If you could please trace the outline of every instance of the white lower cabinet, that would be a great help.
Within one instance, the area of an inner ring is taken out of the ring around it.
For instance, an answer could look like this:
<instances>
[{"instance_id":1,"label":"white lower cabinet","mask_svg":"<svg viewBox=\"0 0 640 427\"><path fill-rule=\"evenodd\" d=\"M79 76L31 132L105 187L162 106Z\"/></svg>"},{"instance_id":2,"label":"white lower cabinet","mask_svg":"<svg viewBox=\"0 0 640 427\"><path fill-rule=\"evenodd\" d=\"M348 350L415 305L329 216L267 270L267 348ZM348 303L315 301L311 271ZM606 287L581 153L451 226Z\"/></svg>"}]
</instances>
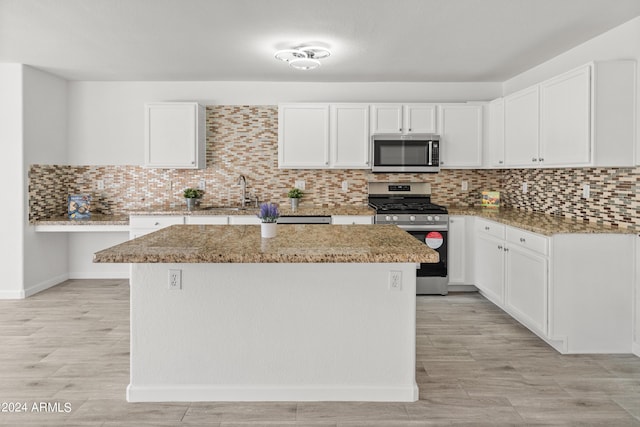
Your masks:
<instances>
[{"instance_id":1,"label":"white lower cabinet","mask_svg":"<svg viewBox=\"0 0 640 427\"><path fill-rule=\"evenodd\" d=\"M348 215L333 215L331 218L331 224L342 225L367 224L373 224L373 216Z\"/></svg>"},{"instance_id":2,"label":"white lower cabinet","mask_svg":"<svg viewBox=\"0 0 640 427\"><path fill-rule=\"evenodd\" d=\"M509 314L561 353L631 353L633 348L633 333L634 235L616 234L556 234L549 237L476 217L475 234L475 285L485 297Z\"/></svg>"},{"instance_id":3,"label":"white lower cabinet","mask_svg":"<svg viewBox=\"0 0 640 427\"><path fill-rule=\"evenodd\" d=\"M261 220L255 215L233 215L228 217L230 225L253 225L260 224Z\"/></svg>"},{"instance_id":4,"label":"white lower cabinet","mask_svg":"<svg viewBox=\"0 0 640 427\"><path fill-rule=\"evenodd\" d=\"M228 225L228 216L219 216L217 215L213 216L209 216L191 215L185 217L185 223L191 225Z\"/></svg>"},{"instance_id":5,"label":"white lower cabinet","mask_svg":"<svg viewBox=\"0 0 640 427\"><path fill-rule=\"evenodd\" d=\"M511 244L506 248L505 267L505 306L508 312L527 327L541 334L546 335L548 330L547 325L548 314L547 299L548 279L547 281L548 263L547 257L523 248L516 244Z\"/></svg>"}]
</instances>

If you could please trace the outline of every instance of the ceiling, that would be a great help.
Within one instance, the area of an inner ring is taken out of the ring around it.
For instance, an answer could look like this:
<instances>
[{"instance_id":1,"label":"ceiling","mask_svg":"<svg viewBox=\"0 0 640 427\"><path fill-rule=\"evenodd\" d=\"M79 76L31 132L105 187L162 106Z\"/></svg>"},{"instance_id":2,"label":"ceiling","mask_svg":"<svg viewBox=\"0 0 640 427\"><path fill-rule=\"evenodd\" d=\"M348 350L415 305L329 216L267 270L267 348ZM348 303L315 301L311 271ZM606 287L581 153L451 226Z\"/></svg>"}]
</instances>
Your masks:
<instances>
[{"instance_id":1,"label":"ceiling","mask_svg":"<svg viewBox=\"0 0 640 427\"><path fill-rule=\"evenodd\" d=\"M0 62L25 63L72 80L267 81L379 81L410 82L503 81L608 30L640 15L640 0L154 0L0 0ZM273 58L274 51L305 43L322 43L334 52L319 69L308 71L293 70Z\"/></svg>"}]
</instances>

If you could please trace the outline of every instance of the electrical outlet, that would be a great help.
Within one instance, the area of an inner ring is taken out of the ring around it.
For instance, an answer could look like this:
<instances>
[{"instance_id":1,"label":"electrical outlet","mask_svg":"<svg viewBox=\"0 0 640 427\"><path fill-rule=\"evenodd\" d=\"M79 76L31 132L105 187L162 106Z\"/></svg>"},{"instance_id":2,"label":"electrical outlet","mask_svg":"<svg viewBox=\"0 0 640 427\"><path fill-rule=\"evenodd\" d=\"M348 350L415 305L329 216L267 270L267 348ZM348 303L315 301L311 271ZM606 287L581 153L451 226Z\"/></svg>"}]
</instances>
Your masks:
<instances>
[{"instance_id":1,"label":"electrical outlet","mask_svg":"<svg viewBox=\"0 0 640 427\"><path fill-rule=\"evenodd\" d=\"M464 191L468 191L468 181L462 181L461 184L461 190Z\"/></svg>"},{"instance_id":2,"label":"electrical outlet","mask_svg":"<svg viewBox=\"0 0 640 427\"><path fill-rule=\"evenodd\" d=\"M296 180L295 183L294 187L299 189L301 190L305 190L305 180Z\"/></svg>"},{"instance_id":3,"label":"electrical outlet","mask_svg":"<svg viewBox=\"0 0 640 427\"><path fill-rule=\"evenodd\" d=\"M402 287L402 272L400 271L390 271L389 276L389 289L395 291L400 291Z\"/></svg>"},{"instance_id":4,"label":"electrical outlet","mask_svg":"<svg viewBox=\"0 0 640 427\"><path fill-rule=\"evenodd\" d=\"M97 180L96 183L97 189L100 190L104 190L105 186L104 185L104 181L102 180Z\"/></svg>"},{"instance_id":5,"label":"electrical outlet","mask_svg":"<svg viewBox=\"0 0 640 427\"><path fill-rule=\"evenodd\" d=\"M590 185L588 184L584 184L583 187L583 192L582 197L586 199L588 199L590 196Z\"/></svg>"},{"instance_id":6,"label":"electrical outlet","mask_svg":"<svg viewBox=\"0 0 640 427\"><path fill-rule=\"evenodd\" d=\"M170 269L169 272L169 279L168 288L171 290L178 290L182 289L181 270L177 269Z\"/></svg>"},{"instance_id":7,"label":"electrical outlet","mask_svg":"<svg viewBox=\"0 0 640 427\"><path fill-rule=\"evenodd\" d=\"M349 189L349 182L347 180L343 180L345 181L342 181L342 190L343 192L347 192Z\"/></svg>"},{"instance_id":8,"label":"electrical outlet","mask_svg":"<svg viewBox=\"0 0 640 427\"><path fill-rule=\"evenodd\" d=\"M522 185L522 193L524 194L528 192L528 186L527 182L523 182Z\"/></svg>"},{"instance_id":9,"label":"electrical outlet","mask_svg":"<svg viewBox=\"0 0 640 427\"><path fill-rule=\"evenodd\" d=\"M202 179L199 181L198 188L199 189L205 191L206 189L206 180Z\"/></svg>"}]
</instances>

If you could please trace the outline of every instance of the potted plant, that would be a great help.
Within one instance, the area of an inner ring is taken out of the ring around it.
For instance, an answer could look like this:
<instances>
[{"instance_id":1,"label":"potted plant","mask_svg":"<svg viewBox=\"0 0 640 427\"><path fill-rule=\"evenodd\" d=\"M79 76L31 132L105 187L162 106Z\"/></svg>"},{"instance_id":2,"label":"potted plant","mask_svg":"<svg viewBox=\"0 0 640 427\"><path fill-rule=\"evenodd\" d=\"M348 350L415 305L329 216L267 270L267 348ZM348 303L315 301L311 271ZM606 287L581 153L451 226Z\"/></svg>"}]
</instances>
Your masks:
<instances>
[{"instance_id":1,"label":"potted plant","mask_svg":"<svg viewBox=\"0 0 640 427\"><path fill-rule=\"evenodd\" d=\"M278 205L271 203L264 203L260 205L260 211L258 215L261 221L261 236L264 238L271 238L276 236L276 230L277 220L279 216Z\"/></svg>"},{"instance_id":2,"label":"potted plant","mask_svg":"<svg viewBox=\"0 0 640 427\"><path fill-rule=\"evenodd\" d=\"M288 198L290 199L291 205L291 209L295 211L298 208L299 204L299 200L302 198L303 194L302 190L298 188L291 188L288 192Z\"/></svg>"},{"instance_id":3,"label":"potted plant","mask_svg":"<svg viewBox=\"0 0 640 427\"><path fill-rule=\"evenodd\" d=\"M194 188L188 188L184 190L183 195L186 201L187 206L187 210L191 211L196 205L198 201L203 197L204 191L200 189Z\"/></svg>"}]
</instances>

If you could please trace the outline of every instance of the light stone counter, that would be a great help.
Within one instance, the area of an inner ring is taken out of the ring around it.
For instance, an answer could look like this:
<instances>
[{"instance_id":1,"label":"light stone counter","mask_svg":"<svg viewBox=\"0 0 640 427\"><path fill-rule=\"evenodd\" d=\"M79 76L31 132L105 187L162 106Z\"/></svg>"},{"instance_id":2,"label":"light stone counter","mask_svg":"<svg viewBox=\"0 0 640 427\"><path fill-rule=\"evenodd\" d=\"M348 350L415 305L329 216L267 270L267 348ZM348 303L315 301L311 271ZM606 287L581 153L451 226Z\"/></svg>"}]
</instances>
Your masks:
<instances>
[{"instance_id":1,"label":"light stone counter","mask_svg":"<svg viewBox=\"0 0 640 427\"><path fill-rule=\"evenodd\" d=\"M93 262L128 263L406 263L438 263L438 253L394 225L287 225L279 224L277 237L262 240L259 225L175 225L96 253Z\"/></svg>"},{"instance_id":2,"label":"light stone counter","mask_svg":"<svg viewBox=\"0 0 640 427\"><path fill-rule=\"evenodd\" d=\"M462 207L448 206L449 215L463 215L476 216L536 233L549 236L556 234L592 234L596 233L607 234L635 234L637 230L630 228L620 228L609 225L580 221L564 217L526 211L518 209L502 208Z\"/></svg>"}]
</instances>

